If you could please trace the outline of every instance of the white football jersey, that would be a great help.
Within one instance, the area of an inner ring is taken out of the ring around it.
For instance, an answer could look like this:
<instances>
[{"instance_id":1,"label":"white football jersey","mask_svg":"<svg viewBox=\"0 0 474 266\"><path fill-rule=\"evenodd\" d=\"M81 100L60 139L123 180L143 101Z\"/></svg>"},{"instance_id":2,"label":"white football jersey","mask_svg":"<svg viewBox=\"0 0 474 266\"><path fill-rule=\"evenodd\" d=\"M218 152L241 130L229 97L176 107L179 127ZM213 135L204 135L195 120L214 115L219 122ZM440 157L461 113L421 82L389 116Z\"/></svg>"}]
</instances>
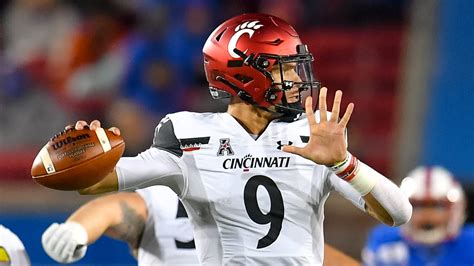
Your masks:
<instances>
[{"instance_id":1,"label":"white football jersey","mask_svg":"<svg viewBox=\"0 0 474 266\"><path fill-rule=\"evenodd\" d=\"M309 139L309 126L304 115L294 122L272 121L261 135L255 140L229 113L201 113L181 112L166 116L157 127L152 148L133 158L122 158L117 165L120 189L125 190L158 184L168 185L179 195L192 222L199 259L202 264L213 265L229 264L234 265L322 265L324 243L323 232L324 204L331 191L336 190L363 210L365 201L349 184L330 172L326 167L292 154L281 151L281 146L287 144L303 147Z\"/></svg>"},{"instance_id":2,"label":"white football jersey","mask_svg":"<svg viewBox=\"0 0 474 266\"><path fill-rule=\"evenodd\" d=\"M198 265L199 263L195 247L193 229L182 204L175 193L167 187L163 186L152 186L144 189L140 189L136 191L144 200L147 206L148 214L147 220L138 252L138 266L163 265Z\"/></svg>"},{"instance_id":3,"label":"white football jersey","mask_svg":"<svg viewBox=\"0 0 474 266\"><path fill-rule=\"evenodd\" d=\"M23 244L17 236L12 232L8 229L1 225L0 226L0 266L26 266L30 265L29 257L28 257L27 253Z\"/></svg>"}]
</instances>

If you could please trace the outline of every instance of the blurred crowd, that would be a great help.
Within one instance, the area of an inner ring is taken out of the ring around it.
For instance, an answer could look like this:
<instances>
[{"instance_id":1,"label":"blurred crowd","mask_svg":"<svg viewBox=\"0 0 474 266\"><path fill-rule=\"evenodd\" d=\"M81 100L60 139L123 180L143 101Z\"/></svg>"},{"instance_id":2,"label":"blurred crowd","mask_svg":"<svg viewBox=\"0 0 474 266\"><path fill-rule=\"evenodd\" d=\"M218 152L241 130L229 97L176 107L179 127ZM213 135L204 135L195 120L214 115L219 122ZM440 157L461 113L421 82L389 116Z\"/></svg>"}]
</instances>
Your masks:
<instances>
[{"instance_id":1,"label":"blurred crowd","mask_svg":"<svg viewBox=\"0 0 474 266\"><path fill-rule=\"evenodd\" d=\"M107 126L114 125L123 129L127 144L127 154L132 155L149 145L154 126L167 113L184 110L197 111L213 111L224 110L225 103L217 104L209 98L202 66L201 48L211 29L227 18L243 12L259 12L270 13L286 19L301 32L323 25L355 25L377 21L400 21L405 1L383 0L334 1L326 0L313 1L307 0L266 0L254 1L180 0L171 1L155 0L10 0L0 2L0 124L0 150L34 147L43 144L48 137L53 135L67 124L77 120L101 119Z\"/></svg>"}]
</instances>

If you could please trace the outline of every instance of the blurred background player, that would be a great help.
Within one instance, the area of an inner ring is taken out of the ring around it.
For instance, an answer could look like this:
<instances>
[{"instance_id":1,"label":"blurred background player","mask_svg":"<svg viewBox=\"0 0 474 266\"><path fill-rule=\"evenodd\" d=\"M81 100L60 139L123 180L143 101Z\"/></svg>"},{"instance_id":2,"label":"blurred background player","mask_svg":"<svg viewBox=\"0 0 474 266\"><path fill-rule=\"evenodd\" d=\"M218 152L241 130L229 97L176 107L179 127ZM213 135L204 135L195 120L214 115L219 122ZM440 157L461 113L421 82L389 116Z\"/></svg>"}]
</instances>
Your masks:
<instances>
[{"instance_id":1,"label":"blurred background player","mask_svg":"<svg viewBox=\"0 0 474 266\"><path fill-rule=\"evenodd\" d=\"M86 255L87 247L104 234L128 243L134 256L137 260L139 265L199 265L195 249L193 231L184 209L177 196L169 188L162 186L154 186L132 192L123 192L102 197L89 202L81 207L68 218L66 222L61 224L53 223L44 233L42 239L43 248L49 256L59 263L71 263L78 261ZM325 260L324 265L360 265L357 261L332 246L325 244Z\"/></svg>"},{"instance_id":2,"label":"blurred background player","mask_svg":"<svg viewBox=\"0 0 474 266\"><path fill-rule=\"evenodd\" d=\"M43 248L50 257L61 263L71 263L79 260L85 256L87 249L87 245L94 243L98 238L104 234L117 239L125 241L129 246L139 265L197 265L198 261L194 243L193 230L182 205L172 190L163 186L155 186L133 192L127 192L109 195L91 201L84 205L71 215L64 224L53 223L43 234L42 239Z\"/></svg>"},{"instance_id":3,"label":"blurred background player","mask_svg":"<svg viewBox=\"0 0 474 266\"><path fill-rule=\"evenodd\" d=\"M0 266L30 266L30 261L28 255L23 244L19 238L11 231L4 226L0 225Z\"/></svg>"},{"instance_id":4,"label":"blurred background player","mask_svg":"<svg viewBox=\"0 0 474 266\"><path fill-rule=\"evenodd\" d=\"M450 172L440 166L430 167L420 166L408 174L401 184L401 188L409 197L414 209L411 220L400 228L392 228L384 226L378 226L371 233L362 255L364 264L369 265L472 265L474 261L474 226L469 224L464 225L466 207L465 194L460 184L455 180Z\"/></svg>"}]
</instances>

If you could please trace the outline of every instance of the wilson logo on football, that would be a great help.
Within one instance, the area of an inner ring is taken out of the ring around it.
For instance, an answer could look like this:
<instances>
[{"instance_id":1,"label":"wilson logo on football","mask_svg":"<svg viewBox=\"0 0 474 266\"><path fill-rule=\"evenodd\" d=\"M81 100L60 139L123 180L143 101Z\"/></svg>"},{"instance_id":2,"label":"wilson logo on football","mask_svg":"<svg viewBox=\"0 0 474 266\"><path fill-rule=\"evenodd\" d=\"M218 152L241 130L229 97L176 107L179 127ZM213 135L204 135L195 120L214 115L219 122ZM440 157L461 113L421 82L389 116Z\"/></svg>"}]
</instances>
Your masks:
<instances>
[{"instance_id":1,"label":"wilson logo on football","mask_svg":"<svg viewBox=\"0 0 474 266\"><path fill-rule=\"evenodd\" d=\"M89 139L91 135L87 134L82 134L75 137L68 137L59 141L54 143L53 145L53 149L56 150L62 147L80 140Z\"/></svg>"},{"instance_id":2,"label":"wilson logo on football","mask_svg":"<svg viewBox=\"0 0 474 266\"><path fill-rule=\"evenodd\" d=\"M252 21L250 22L248 21L238 25L235 29L236 32L231 38L228 45L228 51L230 55L234 58L240 58L240 56L235 53L234 50L236 47L238 41L243 34L248 34L250 39L252 37L255 31L263 26L262 24L259 24L259 21ZM247 48L244 52L245 53L247 52Z\"/></svg>"}]
</instances>

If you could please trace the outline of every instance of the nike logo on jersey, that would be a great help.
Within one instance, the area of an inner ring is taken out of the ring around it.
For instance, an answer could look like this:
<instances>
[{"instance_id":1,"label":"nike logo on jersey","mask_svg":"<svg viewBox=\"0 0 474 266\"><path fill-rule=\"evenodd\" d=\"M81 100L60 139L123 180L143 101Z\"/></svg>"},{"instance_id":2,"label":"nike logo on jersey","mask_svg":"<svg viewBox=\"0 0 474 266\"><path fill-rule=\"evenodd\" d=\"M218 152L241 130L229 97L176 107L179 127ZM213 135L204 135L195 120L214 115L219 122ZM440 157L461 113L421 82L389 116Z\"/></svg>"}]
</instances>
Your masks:
<instances>
[{"instance_id":1,"label":"nike logo on jersey","mask_svg":"<svg viewBox=\"0 0 474 266\"><path fill-rule=\"evenodd\" d=\"M290 161L290 157L254 157L249 154L241 158L231 158L224 160L222 165L224 169L242 169L246 172L253 168L288 168Z\"/></svg>"},{"instance_id":2,"label":"nike logo on jersey","mask_svg":"<svg viewBox=\"0 0 474 266\"><path fill-rule=\"evenodd\" d=\"M180 145L181 150L188 152L198 150L200 149L202 145L207 144L209 143L210 137L201 137L197 138L187 138L179 139Z\"/></svg>"}]
</instances>

